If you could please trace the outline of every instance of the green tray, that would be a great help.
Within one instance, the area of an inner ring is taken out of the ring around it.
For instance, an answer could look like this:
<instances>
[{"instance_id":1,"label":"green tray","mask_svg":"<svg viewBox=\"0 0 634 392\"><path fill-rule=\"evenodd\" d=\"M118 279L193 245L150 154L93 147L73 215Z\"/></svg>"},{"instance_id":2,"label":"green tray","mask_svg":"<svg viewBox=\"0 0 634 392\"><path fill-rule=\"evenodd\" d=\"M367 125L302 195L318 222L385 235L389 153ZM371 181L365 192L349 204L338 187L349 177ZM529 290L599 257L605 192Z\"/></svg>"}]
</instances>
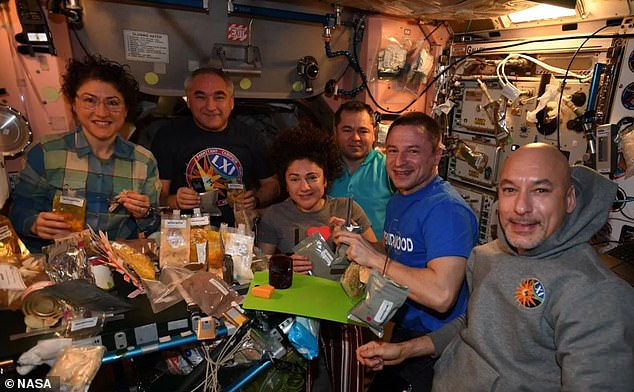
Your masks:
<instances>
[{"instance_id":1,"label":"green tray","mask_svg":"<svg viewBox=\"0 0 634 392\"><path fill-rule=\"evenodd\" d=\"M250 294L254 286L268 284L268 271L261 271L255 273L242 307L248 309L278 312L315 318L328 320L343 323L350 323L347 318L348 313L358 301L350 299L344 291L339 282L301 274L294 274L291 288L280 290L276 289L271 299L255 297Z\"/></svg>"}]
</instances>

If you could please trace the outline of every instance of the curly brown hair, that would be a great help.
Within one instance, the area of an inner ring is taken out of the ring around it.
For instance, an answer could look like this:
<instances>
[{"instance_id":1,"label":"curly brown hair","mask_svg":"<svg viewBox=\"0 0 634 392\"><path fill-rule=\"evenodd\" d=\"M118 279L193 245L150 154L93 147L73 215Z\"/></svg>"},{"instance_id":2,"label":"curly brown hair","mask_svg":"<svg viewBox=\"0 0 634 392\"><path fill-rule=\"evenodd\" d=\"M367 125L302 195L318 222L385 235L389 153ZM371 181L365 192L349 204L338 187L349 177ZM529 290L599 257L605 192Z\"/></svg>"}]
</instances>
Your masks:
<instances>
[{"instance_id":1,"label":"curly brown hair","mask_svg":"<svg viewBox=\"0 0 634 392\"><path fill-rule=\"evenodd\" d=\"M272 155L272 160L276 168L283 187L287 187L284 180L287 168L293 162L299 160L306 159L316 164L323 170L328 186L342 173L343 168L338 148L334 139L331 134L309 122L301 122L297 126L280 132L274 141L271 149Z\"/></svg>"},{"instance_id":2,"label":"curly brown hair","mask_svg":"<svg viewBox=\"0 0 634 392\"><path fill-rule=\"evenodd\" d=\"M137 113L137 108L139 96L139 84L129 71L129 67L107 59L98 55L87 56L82 60L70 59L66 67L66 72L62 77L62 83L61 90L68 102L72 104L76 97L79 89L84 83L90 80L98 80L110 84L123 96L128 113L127 118L128 121L133 121Z\"/></svg>"}]
</instances>

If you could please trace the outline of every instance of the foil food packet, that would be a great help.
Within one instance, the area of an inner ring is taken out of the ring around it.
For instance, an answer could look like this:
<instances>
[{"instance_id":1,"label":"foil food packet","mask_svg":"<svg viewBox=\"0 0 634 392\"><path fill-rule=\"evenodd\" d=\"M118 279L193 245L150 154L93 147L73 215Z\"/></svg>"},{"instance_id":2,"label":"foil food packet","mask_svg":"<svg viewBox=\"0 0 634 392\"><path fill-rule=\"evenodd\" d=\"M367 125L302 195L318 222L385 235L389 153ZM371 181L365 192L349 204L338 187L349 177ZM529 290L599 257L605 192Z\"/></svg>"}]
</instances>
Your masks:
<instances>
[{"instance_id":1,"label":"foil food packet","mask_svg":"<svg viewBox=\"0 0 634 392\"><path fill-rule=\"evenodd\" d=\"M316 276L328 279L331 279L330 267L334 260L335 256L324 238L319 232L316 232L311 235L300 242L293 248L294 253L308 257L312 264L312 273Z\"/></svg>"},{"instance_id":2,"label":"foil food packet","mask_svg":"<svg viewBox=\"0 0 634 392\"><path fill-rule=\"evenodd\" d=\"M366 295L363 301L359 302L348 314L347 319L367 324L371 331L381 338L384 332L384 325L393 317L396 312L404 303L408 295L408 288L397 283L373 269L367 282Z\"/></svg>"}]
</instances>

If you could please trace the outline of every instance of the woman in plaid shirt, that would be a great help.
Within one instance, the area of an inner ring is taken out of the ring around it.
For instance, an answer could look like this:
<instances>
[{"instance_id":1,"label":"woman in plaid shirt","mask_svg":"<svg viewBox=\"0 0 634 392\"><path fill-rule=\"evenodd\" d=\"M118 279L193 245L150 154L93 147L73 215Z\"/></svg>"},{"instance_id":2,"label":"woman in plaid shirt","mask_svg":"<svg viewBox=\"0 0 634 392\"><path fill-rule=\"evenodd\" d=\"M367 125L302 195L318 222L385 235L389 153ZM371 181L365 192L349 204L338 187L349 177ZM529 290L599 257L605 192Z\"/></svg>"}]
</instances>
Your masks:
<instances>
[{"instance_id":1,"label":"woman in plaid shirt","mask_svg":"<svg viewBox=\"0 0 634 392\"><path fill-rule=\"evenodd\" d=\"M118 131L136 111L138 84L126 67L98 56L93 56L80 60L70 60L63 78L62 91L70 105L78 126L73 132L45 137L29 149L13 195L13 203L9 215L18 233L31 251L38 252L54 238L68 234L72 227L61 215L51 212L54 197L56 193L65 189L74 189L85 196L86 224L96 230L107 232L109 238L136 238L141 233L155 231L158 221L151 213L158 204L160 185L156 161L150 152L144 148L124 140L118 135ZM116 197L119 204L111 204Z\"/></svg>"}]
</instances>

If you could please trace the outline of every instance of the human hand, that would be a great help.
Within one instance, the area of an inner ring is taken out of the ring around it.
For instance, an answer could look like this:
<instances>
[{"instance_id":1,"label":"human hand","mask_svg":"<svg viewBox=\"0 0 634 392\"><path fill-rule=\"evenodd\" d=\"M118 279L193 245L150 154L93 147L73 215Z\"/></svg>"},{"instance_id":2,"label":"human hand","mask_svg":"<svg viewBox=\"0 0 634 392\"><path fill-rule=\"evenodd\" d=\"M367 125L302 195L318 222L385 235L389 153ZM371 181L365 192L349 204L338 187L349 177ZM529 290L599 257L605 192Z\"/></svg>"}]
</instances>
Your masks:
<instances>
[{"instance_id":1,"label":"human hand","mask_svg":"<svg viewBox=\"0 0 634 392\"><path fill-rule=\"evenodd\" d=\"M250 210L255 210L258 206L258 199L254 192L251 190L244 192L242 198L242 205L243 209Z\"/></svg>"},{"instance_id":2,"label":"human hand","mask_svg":"<svg viewBox=\"0 0 634 392\"><path fill-rule=\"evenodd\" d=\"M335 216L331 216L329 220L329 225L335 229L340 228L345 224L345 219Z\"/></svg>"},{"instance_id":3,"label":"human hand","mask_svg":"<svg viewBox=\"0 0 634 392\"><path fill-rule=\"evenodd\" d=\"M118 199L119 203L127 210L134 219L140 219L146 217L149 210L151 206L151 202L149 196L130 190L121 193Z\"/></svg>"},{"instance_id":4,"label":"human hand","mask_svg":"<svg viewBox=\"0 0 634 392\"><path fill-rule=\"evenodd\" d=\"M65 221L64 217L55 213L49 212L40 212L37 217L31 228L31 232L42 239L48 239L48 240L70 234L71 225Z\"/></svg>"},{"instance_id":5,"label":"human hand","mask_svg":"<svg viewBox=\"0 0 634 392\"><path fill-rule=\"evenodd\" d=\"M373 341L357 348L356 355L359 362L375 371L379 371L383 369L385 365L395 365L400 363L407 358L407 356L403 349L405 347L401 344L384 342L380 341Z\"/></svg>"},{"instance_id":6,"label":"human hand","mask_svg":"<svg viewBox=\"0 0 634 392\"><path fill-rule=\"evenodd\" d=\"M200 197L196 191L190 188L186 187L181 187L177 190L176 197L176 204L179 209L191 209L196 208L200 206Z\"/></svg>"},{"instance_id":7,"label":"human hand","mask_svg":"<svg viewBox=\"0 0 634 392\"><path fill-rule=\"evenodd\" d=\"M293 271L296 273L305 274L309 274L310 271L312 271L312 264L307 256L303 256L298 254L294 254L290 256L293 260Z\"/></svg>"},{"instance_id":8,"label":"human hand","mask_svg":"<svg viewBox=\"0 0 634 392\"><path fill-rule=\"evenodd\" d=\"M338 245L344 243L349 245L347 250L346 255L349 260L354 261L363 266L374 268L381 266L384 261L385 257L376 250L373 245L363 238L361 234L356 233L341 229L336 228L333 237L333 241Z\"/></svg>"}]
</instances>

